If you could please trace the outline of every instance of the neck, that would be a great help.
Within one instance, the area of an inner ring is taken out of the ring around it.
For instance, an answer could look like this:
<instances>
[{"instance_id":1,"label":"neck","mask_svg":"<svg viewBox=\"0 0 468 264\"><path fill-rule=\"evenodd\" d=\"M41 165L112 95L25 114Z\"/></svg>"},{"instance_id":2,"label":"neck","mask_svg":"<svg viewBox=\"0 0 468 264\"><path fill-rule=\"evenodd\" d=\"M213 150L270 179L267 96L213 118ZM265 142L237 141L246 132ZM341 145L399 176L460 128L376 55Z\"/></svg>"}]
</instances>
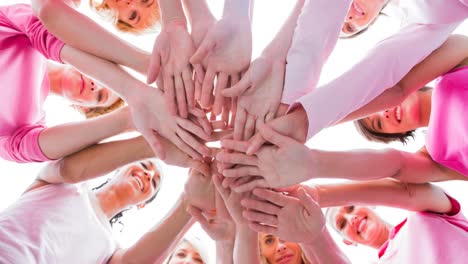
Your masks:
<instances>
[{"instance_id":1,"label":"neck","mask_svg":"<svg viewBox=\"0 0 468 264\"><path fill-rule=\"evenodd\" d=\"M430 124L429 123L431 113L431 109L432 103L431 105L432 93L432 89L427 91L421 92L419 97L420 103L420 126L422 127L426 127Z\"/></svg>"},{"instance_id":2,"label":"neck","mask_svg":"<svg viewBox=\"0 0 468 264\"><path fill-rule=\"evenodd\" d=\"M113 217L120 212L125 209L125 205L123 205L120 201L116 192L109 188L104 187L94 191L100 207L103 212L108 218L109 220Z\"/></svg>"},{"instance_id":3,"label":"neck","mask_svg":"<svg viewBox=\"0 0 468 264\"><path fill-rule=\"evenodd\" d=\"M60 65L53 63L49 62L48 64L47 62L47 72L50 85L50 89L51 93L58 95L62 95L61 77L64 70L65 70L66 66Z\"/></svg>"},{"instance_id":4,"label":"neck","mask_svg":"<svg viewBox=\"0 0 468 264\"><path fill-rule=\"evenodd\" d=\"M378 249L389 239L390 235L390 230L394 229L392 228L394 227L386 223L385 224L385 228L382 228L380 233L378 234L377 234L376 238L373 242L373 243L368 246L370 246L376 249Z\"/></svg>"}]
</instances>

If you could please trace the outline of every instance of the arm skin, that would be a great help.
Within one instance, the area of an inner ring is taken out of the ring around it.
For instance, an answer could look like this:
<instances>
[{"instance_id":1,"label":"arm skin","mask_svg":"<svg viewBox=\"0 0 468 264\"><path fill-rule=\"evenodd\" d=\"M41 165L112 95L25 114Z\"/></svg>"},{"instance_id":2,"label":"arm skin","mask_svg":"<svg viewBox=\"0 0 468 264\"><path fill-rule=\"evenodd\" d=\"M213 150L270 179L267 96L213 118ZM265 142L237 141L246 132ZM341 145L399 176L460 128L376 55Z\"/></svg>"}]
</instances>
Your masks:
<instances>
[{"instance_id":1,"label":"arm skin","mask_svg":"<svg viewBox=\"0 0 468 264\"><path fill-rule=\"evenodd\" d=\"M149 58L147 53L123 41L101 27L96 23L84 15L78 12L64 2L64 0L31 0L32 7L34 12L50 32L67 44L72 46L85 52L102 58L120 65L129 67L143 74L146 73Z\"/></svg>"},{"instance_id":2,"label":"arm skin","mask_svg":"<svg viewBox=\"0 0 468 264\"><path fill-rule=\"evenodd\" d=\"M317 236L315 243L311 244L304 243L300 243L302 249L307 258L315 260L314 264L315 263L320 264L351 264L351 262L341 250L335 242L326 228L323 229L319 236ZM323 217L323 215L320 216Z\"/></svg>"},{"instance_id":3,"label":"arm skin","mask_svg":"<svg viewBox=\"0 0 468 264\"><path fill-rule=\"evenodd\" d=\"M234 245L235 241L234 240L232 241L217 241L216 244L216 263L221 263L230 264L234 263L233 261L233 257Z\"/></svg>"},{"instance_id":4,"label":"arm skin","mask_svg":"<svg viewBox=\"0 0 468 264\"><path fill-rule=\"evenodd\" d=\"M421 62L411 69L411 71L395 86L386 90L381 94L366 105L350 114L340 122L340 123L368 116L374 113L388 109L402 103L408 96L431 81L454 68L461 63L464 59L468 58L468 37L461 35L451 35L442 46L433 52Z\"/></svg>"},{"instance_id":5,"label":"arm skin","mask_svg":"<svg viewBox=\"0 0 468 264\"><path fill-rule=\"evenodd\" d=\"M168 215L159 223L149 231L131 247L127 249L120 249L116 251L109 262L111 264L144 264L161 263L169 255L173 248L193 224L191 217L186 211L186 207L187 205L183 194L181 197Z\"/></svg>"},{"instance_id":6,"label":"arm skin","mask_svg":"<svg viewBox=\"0 0 468 264\"><path fill-rule=\"evenodd\" d=\"M249 263L255 264L260 263L258 233L250 229L247 224L236 224L236 236L235 240L233 256L234 263Z\"/></svg>"},{"instance_id":7,"label":"arm skin","mask_svg":"<svg viewBox=\"0 0 468 264\"><path fill-rule=\"evenodd\" d=\"M44 155L50 159L59 159L65 157L110 137L124 132L132 128L132 122L128 108L123 108L111 113L95 118L82 121L63 124L44 129L39 136L39 145Z\"/></svg>"},{"instance_id":8,"label":"arm skin","mask_svg":"<svg viewBox=\"0 0 468 264\"><path fill-rule=\"evenodd\" d=\"M328 207L352 205L381 206L393 207L415 212L429 211L439 213L448 213L451 209L451 204L443 190L439 187L430 183L418 184L411 184L405 183L392 179L382 179L363 182L349 182L345 183L320 185L313 187L306 187L305 190L311 195L317 195L321 207Z\"/></svg>"}]
</instances>

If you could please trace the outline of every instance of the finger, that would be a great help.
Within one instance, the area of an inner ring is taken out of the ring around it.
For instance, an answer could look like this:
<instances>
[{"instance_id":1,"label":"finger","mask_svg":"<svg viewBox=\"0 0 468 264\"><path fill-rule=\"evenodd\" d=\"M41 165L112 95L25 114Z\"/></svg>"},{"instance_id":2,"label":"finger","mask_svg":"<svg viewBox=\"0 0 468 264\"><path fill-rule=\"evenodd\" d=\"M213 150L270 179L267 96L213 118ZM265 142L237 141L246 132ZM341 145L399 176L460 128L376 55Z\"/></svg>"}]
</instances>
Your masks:
<instances>
[{"instance_id":1,"label":"finger","mask_svg":"<svg viewBox=\"0 0 468 264\"><path fill-rule=\"evenodd\" d=\"M266 141L265 140L260 134L261 133L256 133L249 141L249 146L247 150L246 154L251 155L255 154Z\"/></svg>"},{"instance_id":2,"label":"finger","mask_svg":"<svg viewBox=\"0 0 468 264\"><path fill-rule=\"evenodd\" d=\"M231 169L225 169L222 174L224 174L222 175L229 178L236 177L255 176L259 176L260 174L258 167L254 166L240 166L242 167L238 167Z\"/></svg>"},{"instance_id":3,"label":"finger","mask_svg":"<svg viewBox=\"0 0 468 264\"><path fill-rule=\"evenodd\" d=\"M281 208L274 204L267 202L249 198L246 198L241 201L241 205L247 209L253 210L264 213L272 215L277 215L279 212Z\"/></svg>"},{"instance_id":4,"label":"finger","mask_svg":"<svg viewBox=\"0 0 468 264\"><path fill-rule=\"evenodd\" d=\"M231 110L231 118L229 123L229 127L234 127L235 122L237 113L238 103L238 98L236 97L237 98L232 98L231 103L232 103Z\"/></svg>"},{"instance_id":5,"label":"finger","mask_svg":"<svg viewBox=\"0 0 468 264\"><path fill-rule=\"evenodd\" d=\"M151 56L147 72L147 84L150 84L156 81L159 75L160 71L161 61L161 57L159 52L155 52L154 48L153 50L153 54Z\"/></svg>"},{"instance_id":6,"label":"finger","mask_svg":"<svg viewBox=\"0 0 468 264\"><path fill-rule=\"evenodd\" d=\"M261 177L251 177L254 179L242 185L235 187L234 187L231 189L237 193L248 192L249 192L256 188L265 188L269 187L266 181ZM234 179L236 178L231 178Z\"/></svg>"},{"instance_id":7,"label":"finger","mask_svg":"<svg viewBox=\"0 0 468 264\"><path fill-rule=\"evenodd\" d=\"M212 178L214 185L216 189L223 199L223 200L227 200L226 199L229 194L229 190L223 187L222 184L222 179L220 175L218 174L213 174Z\"/></svg>"},{"instance_id":8,"label":"finger","mask_svg":"<svg viewBox=\"0 0 468 264\"><path fill-rule=\"evenodd\" d=\"M231 130L225 130L223 131L219 131L215 132L211 135L210 142L214 142L218 141L222 139L227 135L233 134Z\"/></svg>"},{"instance_id":9,"label":"finger","mask_svg":"<svg viewBox=\"0 0 468 264\"><path fill-rule=\"evenodd\" d=\"M250 139L254 133L255 127L255 123L256 119L253 115L249 114L247 114L247 118L245 126L244 131L243 139L246 141Z\"/></svg>"},{"instance_id":10,"label":"finger","mask_svg":"<svg viewBox=\"0 0 468 264\"><path fill-rule=\"evenodd\" d=\"M193 68L194 74L196 78L194 78L194 80L200 82L198 83L202 83L204 78L204 70L202 65L200 64L196 64L192 66L194 67Z\"/></svg>"},{"instance_id":11,"label":"finger","mask_svg":"<svg viewBox=\"0 0 468 264\"><path fill-rule=\"evenodd\" d=\"M187 210L188 213L198 222L199 222L202 227L202 228L206 228L210 226L209 222L205 217L200 209L195 207L192 205L188 205Z\"/></svg>"},{"instance_id":12,"label":"finger","mask_svg":"<svg viewBox=\"0 0 468 264\"><path fill-rule=\"evenodd\" d=\"M247 150L249 146L249 143L246 141L241 141L235 140L225 139L221 141L221 147L245 153Z\"/></svg>"},{"instance_id":13,"label":"finger","mask_svg":"<svg viewBox=\"0 0 468 264\"><path fill-rule=\"evenodd\" d=\"M241 153L231 153L221 152L216 155L216 159L221 162L237 164L246 165L256 166L258 163L258 159L256 156L252 156Z\"/></svg>"},{"instance_id":14,"label":"finger","mask_svg":"<svg viewBox=\"0 0 468 264\"><path fill-rule=\"evenodd\" d=\"M204 80L202 86L200 102L200 105L205 108L211 107L210 102L212 95L213 85L216 74L216 73L212 68L208 68L207 72L206 72Z\"/></svg>"},{"instance_id":15,"label":"finger","mask_svg":"<svg viewBox=\"0 0 468 264\"><path fill-rule=\"evenodd\" d=\"M229 88L226 89L222 91L222 95L226 97L236 97L242 95L246 89L247 90L251 85L251 81L250 71L247 71L245 75L244 76L243 75L241 80L234 85L234 84Z\"/></svg>"},{"instance_id":16,"label":"finger","mask_svg":"<svg viewBox=\"0 0 468 264\"><path fill-rule=\"evenodd\" d=\"M211 177L211 170L209 166L205 163L192 159L190 159L189 163L189 167L199 172L206 177Z\"/></svg>"},{"instance_id":17,"label":"finger","mask_svg":"<svg viewBox=\"0 0 468 264\"><path fill-rule=\"evenodd\" d=\"M222 107L224 103L224 98L221 93L226 87L227 85L228 79L228 75L225 73L222 72L218 73L215 91L215 96L213 106L213 112L216 116L220 115L222 111Z\"/></svg>"},{"instance_id":18,"label":"finger","mask_svg":"<svg viewBox=\"0 0 468 264\"><path fill-rule=\"evenodd\" d=\"M289 199L290 198L286 196L281 193L280 193L263 188L257 188L253 190L253 194L258 197L264 200L268 201L281 207L284 207L287 203Z\"/></svg>"},{"instance_id":19,"label":"finger","mask_svg":"<svg viewBox=\"0 0 468 264\"><path fill-rule=\"evenodd\" d=\"M151 147L156 156L160 159L164 160L165 158L165 151L161 142L159 138L159 134L157 132L150 130L146 130L148 131L142 131L142 134Z\"/></svg>"},{"instance_id":20,"label":"finger","mask_svg":"<svg viewBox=\"0 0 468 264\"><path fill-rule=\"evenodd\" d=\"M274 119L275 117L275 112L271 111L273 112L268 112L266 116L265 117L264 121L267 122L268 122Z\"/></svg>"},{"instance_id":21,"label":"finger","mask_svg":"<svg viewBox=\"0 0 468 264\"><path fill-rule=\"evenodd\" d=\"M278 226L278 218L275 216L258 212L254 211L252 211L244 210L242 213L243 217L248 220L250 221L257 222L272 226Z\"/></svg>"},{"instance_id":22,"label":"finger","mask_svg":"<svg viewBox=\"0 0 468 264\"><path fill-rule=\"evenodd\" d=\"M207 135L211 135L212 133L212 128L210 123L207 119L206 117L202 118L198 117L196 117L196 119L203 129L203 130ZM210 138L211 140L211 137Z\"/></svg>"},{"instance_id":23,"label":"finger","mask_svg":"<svg viewBox=\"0 0 468 264\"><path fill-rule=\"evenodd\" d=\"M312 215L316 212L320 211L320 207L314 199L306 193L306 192L303 188L299 188L298 193L298 198L300 199L301 203L306 209L309 215L308 216Z\"/></svg>"},{"instance_id":24,"label":"finger","mask_svg":"<svg viewBox=\"0 0 468 264\"><path fill-rule=\"evenodd\" d=\"M175 88L177 103L179 115L183 118L187 118L188 116L187 103L185 94L184 84L182 79L180 75L175 75L174 78L175 84Z\"/></svg>"},{"instance_id":25,"label":"finger","mask_svg":"<svg viewBox=\"0 0 468 264\"><path fill-rule=\"evenodd\" d=\"M243 177L241 178L235 178L235 180L230 186L231 189L245 184L250 181L252 180L250 179L254 177Z\"/></svg>"},{"instance_id":26,"label":"finger","mask_svg":"<svg viewBox=\"0 0 468 264\"><path fill-rule=\"evenodd\" d=\"M192 75L190 71L190 69L186 68L182 73L183 84L184 84L186 96L186 100L189 107L194 107L195 103L195 97L194 92L195 94L194 85L194 80L192 79Z\"/></svg>"},{"instance_id":27,"label":"finger","mask_svg":"<svg viewBox=\"0 0 468 264\"><path fill-rule=\"evenodd\" d=\"M197 117L205 117L206 119L206 113L202 110L198 108L194 107L190 107L189 109L189 113Z\"/></svg>"},{"instance_id":28,"label":"finger","mask_svg":"<svg viewBox=\"0 0 468 264\"><path fill-rule=\"evenodd\" d=\"M234 183L237 179L235 178L224 178L224 180L222 182L222 186L225 188L230 188Z\"/></svg>"},{"instance_id":29,"label":"finger","mask_svg":"<svg viewBox=\"0 0 468 264\"><path fill-rule=\"evenodd\" d=\"M254 222L249 222L249 228L256 232L261 233L259 232L263 233L275 235L277 236L278 230L278 228L270 226L264 225Z\"/></svg>"},{"instance_id":30,"label":"finger","mask_svg":"<svg viewBox=\"0 0 468 264\"><path fill-rule=\"evenodd\" d=\"M209 34L208 34L202 42L199 47L197 51L193 55L190 60L190 63L193 65L197 64L201 64L203 61L208 55L215 47L216 42L215 42L213 37Z\"/></svg>"},{"instance_id":31,"label":"finger","mask_svg":"<svg viewBox=\"0 0 468 264\"><path fill-rule=\"evenodd\" d=\"M271 127L267 125L263 125L258 128L261 135L264 139L279 147L287 146L287 145L291 144L293 140L288 137L284 136L281 134L272 129Z\"/></svg>"},{"instance_id":32,"label":"finger","mask_svg":"<svg viewBox=\"0 0 468 264\"><path fill-rule=\"evenodd\" d=\"M187 145L188 143L189 148L194 150L203 156L208 156L212 153L211 152L209 148L202 144L186 131L182 129L178 129L177 134ZM201 156L199 160L203 160Z\"/></svg>"},{"instance_id":33,"label":"finger","mask_svg":"<svg viewBox=\"0 0 468 264\"><path fill-rule=\"evenodd\" d=\"M176 122L179 126L202 139L203 139L207 142L210 138L210 136L200 127L196 125L191 121L190 120L179 117L176 117Z\"/></svg>"},{"instance_id":34,"label":"finger","mask_svg":"<svg viewBox=\"0 0 468 264\"><path fill-rule=\"evenodd\" d=\"M246 126L247 116L247 112L242 107L238 106L236 118L234 128L234 139L237 140L241 140L243 139L245 124Z\"/></svg>"},{"instance_id":35,"label":"finger","mask_svg":"<svg viewBox=\"0 0 468 264\"><path fill-rule=\"evenodd\" d=\"M163 78L164 77L160 76L156 79L156 85L160 90L164 91L164 85Z\"/></svg>"},{"instance_id":36,"label":"finger","mask_svg":"<svg viewBox=\"0 0 468 264\"><path fill-rule=\"evenodd\" d=\"M196 101L200 101L201 97L202 83L203 82L199 82L196 78L195 83L195 99ZM194 77L197 78L197 76Z\"/></svg>"},{"instance_id":37,"label":"finger","mask_svg":"<svg viewBox=\"0 0 468 264\"><path fill-rule=\"evenodd\" d=\"M232 99L230 98L224 98L224 101L222 109L222 113L221 120L225 122L226 125L229 124L230 111L232 106Z\"/></svg>"},{"instance_id":38,"label":"finger","mask_svg":"<svg viewBox=\"0 0 468 264\"><path fill-rule=\"evenodd\" d=\"M177 116L177 106L175 102L175 98L174 83L173 77L168 74L164 74L164 78L163 81L165 86L164 87L164 97L170 113L175 116L176 114Z\"/></svg>"},{"instance_id":39,"label":"finger","mask_svg":"<svg viewBox=\"0 0 468 264\"><path fill-rule=\"evenodd\" d=\"M203 160L202 156L196 151L187 143L178 135L176 135L174 140L173 141L174 145L175 145L181 150L194 159L199 161Z\"/></svg>"},{"instance_id":40,"label":"finger","mask_svg":"<svg viewBox=\"0 0 468 264\"><path fill-rule=\"evenodd\" d=\"M213 130L226 129L226 123L222 120L217 120L219 121L215 121L210 123Z\"/></svg>"}]
</instances>

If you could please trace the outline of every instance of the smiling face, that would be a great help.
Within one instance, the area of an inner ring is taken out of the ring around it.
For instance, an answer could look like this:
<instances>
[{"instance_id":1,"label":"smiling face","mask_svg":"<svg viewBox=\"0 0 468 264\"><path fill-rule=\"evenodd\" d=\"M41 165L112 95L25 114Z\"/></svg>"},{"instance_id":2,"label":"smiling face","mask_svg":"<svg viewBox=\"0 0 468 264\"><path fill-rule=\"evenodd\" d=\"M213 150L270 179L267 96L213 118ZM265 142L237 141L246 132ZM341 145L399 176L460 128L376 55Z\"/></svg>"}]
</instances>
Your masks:
<instances>
[{"instance_id":1,"label":"smiling face","mask_svg":"<svg viewBox=\"0 0 468 264\"><path fill-rule=\"evenodd\" d=\"M185 240L180 243L174 251L168 263L169 264L203 264L205 263L201 257L199 253L188 241Z\"/></svg>"},{"instance_id":2,"label":"smiling face","mask_svg":"<svg viewBox=\"0 0 468 264\"><path fill-rule=\"evenodd\" d=\"M128 28L133 28L138 30L147 28L159 19L159 8L157 0L104 0L105 4L113 11L117 14L118 23L123 24Z\"/></svg>"},{"instance_id":3,"label":"smiling face","mask_svg":"<svg viewBox=\"0 0 468 264\"><path fill-rule=\"evenodd\" d=\"M302 250L298 243L286 242L273 235L261 233L259 233L259 237L260 251L262 256L271 264L298 264L302 263Z\"/></svg>"},{"instance_id":4,"label":"smiling face","mask_svg":"<svg viewBox=\"0 0 468 264\"><path fill-rule=\"evenodd\" d=\"M420 92L413 93L399 105L395 107L372 115L363 119L363 125L370 131L386 134L405 133L421 127L421 115Z\"/></svg>"},{"instance_id":5,"label":"smiling face","mask_svg":"<svg viewBox=\"0 0 468 264\"><path fill-rule=\"evenodd\" d=\"M353 35L363 30L369 26L377 17L387 1L388 0L354 0L351 5L344 22L341 33L341 37L348 37Z\"/></svg>"},{"instance_id":6,"label":"smiling face","mask_svg":"<svg viewBox=\"0 0 468 264\"><path fill-rule=\"evenodd\" d=\"M370 208L362 206L345 206L339 207L330 208L327 212L327 222L341 234L347 242L348 241L353 242L373 247L380 247L382 242L382 236L387 236L384 241L388 238L388 228L385 222Z\"/></svg>"},{"instance_id":7,"label":"smiling face","mask_svg":"<svg viewBox=\"0 0 468 264\"><path fill-rule=\"evenodd\" d=\"M161 179L160 174L155 165L151 160L144 160L139 162L133 163L121 168L113 179L109 183L107 187L111 189L119 198L119 203L125 208L137 205L142 206L152 197L153 197L159 188Z\"/></svg>"},{"instance_id":8,"label":"smiling face","mask_svg":"<svg viewBox=\"0 0 468 264\"><path fill-rule=\"evenodd\" d=\"M53 87L54 90L61 91L60 95L74 104L85 107L107 107L118 101L118 96L110 90L102 86L96 82L82 74L70 66L56 72L60 76L56 76L59 80L55 83L60 87Z\"/></svg>"}]
</instances>

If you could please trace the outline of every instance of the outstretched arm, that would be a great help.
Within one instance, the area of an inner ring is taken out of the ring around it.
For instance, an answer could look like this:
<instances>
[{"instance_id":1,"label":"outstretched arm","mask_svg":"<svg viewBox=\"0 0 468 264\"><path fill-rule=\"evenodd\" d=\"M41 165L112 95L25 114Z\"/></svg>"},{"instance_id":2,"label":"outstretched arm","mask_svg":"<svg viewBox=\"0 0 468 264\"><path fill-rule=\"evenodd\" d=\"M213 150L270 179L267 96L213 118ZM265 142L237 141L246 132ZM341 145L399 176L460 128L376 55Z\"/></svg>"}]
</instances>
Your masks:
<instances>
[{"instance_id":1,"label":"outstretched arm","mask_svg":"<svg viewBox=\"0 0 468 264\"><path fill-rule=\"evenodd\" d=\"M147 53L123 41L101 27L89 18L75 10L62 0L33 0L31 1L34 12L50 32L67 44L83 51L113 62L117 64L129 67L145 75L149 57L148 59Z\"/></svg>"}]
</instances>

